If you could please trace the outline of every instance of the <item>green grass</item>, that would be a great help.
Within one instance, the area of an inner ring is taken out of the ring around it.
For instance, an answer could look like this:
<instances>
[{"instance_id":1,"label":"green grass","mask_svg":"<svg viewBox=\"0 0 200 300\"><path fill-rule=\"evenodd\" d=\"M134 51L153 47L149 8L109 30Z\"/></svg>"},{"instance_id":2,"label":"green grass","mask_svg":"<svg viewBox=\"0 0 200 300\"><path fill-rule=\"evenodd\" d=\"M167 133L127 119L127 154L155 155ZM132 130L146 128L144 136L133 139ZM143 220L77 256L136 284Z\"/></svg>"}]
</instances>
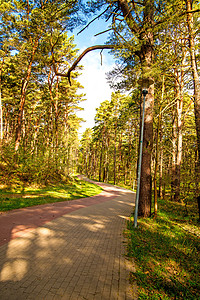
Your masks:
<instances>
[{"instance_id":1,"label":"green grass","mask_svg":"<svg viewBox=\"0 0 200 300\"><path fill-rule=\"evenodd\" d=\"M51 185L46 187L40 187L42 188L31 186L25 187L17 186L10 188L1 187L0 191L0 211L3 212L10 210L15 209L37 205L64 201L68 201L80 198L90 197L100 193L102 190L102 188L96 185L81 180L77 180L67 184L62 183L62 184Z\"/></svg>"},{"instance_id":2,"label":"green grass","mask_svg":"<svg viewBox=\"0 0 200 300\"><path fill-rule=\"evenodd\" d=\"M133 190L133 187L131 185L127 184L126 184L122 181L118 182L116 182L115 186L120 187L131 190ZM98 177L90 177L90 179L92 179L94 181L99 182ZM114 185L114 180L110 180L107 182L104 182L108 184Z\"/></svg>"},{"instance_id":3,"label":"green grass","mask_svg":"<svg viewBox=\"0 0 200 300\"><path fill-rule=\"evenodd\" d=\"M192 212L190 216L185 216L185 211L184 206L180 203L173 203L169 201L159 203L160 209L159 214L157 218L139 219L138 224L138 228L133 228L133 221L132 217L128 223L127 235L129 240L127 254L131 258L133 258L136 264L136 272L131 274L131 281L136 281L138 287L139 299L150 299L155 300L160 299L169 300L173 299L188 300L200 299L200 245L200 228L197 221L198 215L194 216Z\"/></svg>"}]
</instances>

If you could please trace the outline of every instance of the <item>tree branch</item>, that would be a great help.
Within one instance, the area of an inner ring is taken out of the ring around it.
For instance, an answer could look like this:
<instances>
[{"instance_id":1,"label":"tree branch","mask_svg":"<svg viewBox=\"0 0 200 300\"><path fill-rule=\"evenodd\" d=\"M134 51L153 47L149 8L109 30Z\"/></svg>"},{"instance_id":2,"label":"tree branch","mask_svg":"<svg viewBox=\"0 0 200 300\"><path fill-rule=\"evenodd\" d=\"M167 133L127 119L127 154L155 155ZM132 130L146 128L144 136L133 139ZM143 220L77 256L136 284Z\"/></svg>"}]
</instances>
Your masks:
<instances>
[{"instance_id":1,"label":"tree branch","mask_svg":"<svg viewBox=\"0 0 200 300\"><path fill-rule=\"evenodd\" d=\"M200 9L197 9L188 11L187 10L177 15L177 18L181 17L187 14L192 13L200 12ZM155 23L154 27L158 25L162 24L166 22L169 22L169 17L166 17L164 18L159 21Z\"/></svg>"},{"instance_id":2,"label":"tree branch","mask_svg":"<svg viewBox=\"0 0 200 300\"><path fill-rule=\"evenodd\" d=\"M118 0L118 3L120 7L123 14L123 16L127 23L131 31L135 33L136 35L139 31L139 28L137 22L136 24L135 20L132 15L127 0Z\"/></svg>"},{"instance_id":3,"label":"tree branch","mask_svg":"<svg viewBox=\"0 0 200 300\"><path fill-rule=\"evenodd\" d=\"M103 34L114 29L110 28L106 30L105 30L94 35L95 37L99 35Z\"/></svg>"},{"instance_id":4,"label":"tree branch","mask_svg":"<svg viewBox=\"0 0 200 300\"><path fill-rule=\"evenodd\" d=\"M66 74L60 73L57 72L55 61L53 53L52 52L53 64L54 71L57 76L66 77L67 77L70 85L71 85L71 82L70 77L71 73L76 67L83 57L89 52L95 50L113 49L114 47L114 45L97 45L89 47L83 51L80 55L74 62L67 72Z\"/></svg>"},{"instance_id":5,"label":"tree branch","mask_svg":"<svg viewBox=\"0 0 200 300\"><path fill-rule=\"evenodd\" d=\"M78 35L82 32L88 27L89 27L90 24L94 22L94 21L102 16L109 8L109 5L102 13L90 21L85 27L80 30L77 34Z\"/></svg>"}]
</instances>

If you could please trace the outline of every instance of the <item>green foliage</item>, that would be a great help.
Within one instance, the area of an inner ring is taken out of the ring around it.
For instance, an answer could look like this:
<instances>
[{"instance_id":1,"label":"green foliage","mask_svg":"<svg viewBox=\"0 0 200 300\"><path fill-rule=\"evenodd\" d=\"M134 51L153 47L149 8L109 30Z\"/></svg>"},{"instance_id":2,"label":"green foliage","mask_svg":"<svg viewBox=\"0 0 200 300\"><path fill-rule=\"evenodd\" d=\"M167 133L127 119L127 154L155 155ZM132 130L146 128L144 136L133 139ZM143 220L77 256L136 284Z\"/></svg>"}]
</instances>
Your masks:
<instances>
[{"instance_id":1,"label":"green foliage","mask_svg":"<svg viewBox=\"0 0 200 300\"><path fill-rule=\"evenodd\" d=\"M71 30L75 26L84 22L84 16L78 18L85 6L79 1L44 1L29 2L25 1L2 1L0 23L1 38L0 51L0 95L2 100L3 114L3 139L1 143L0 174L0 182L11 183L20 182L24 184L32 182L45 183L59 181L64 177L76 172L76 166L78 142L78 130L80 126L81 119L77 117L76 112L81 109L78 104L83 100L84 95L80 93L81 86L77 80L78 72L72 73L72 86L70 86L67 79L56 75L52 62L55 58L56 71L65 73L76 57L78 51L73 43L73 37L68 37L67 30Z\"/></svg>"},{"instance_id":2,"label":"green foliage","mask_svg":"<svg viewBox=\"0 0 200 300\"><path fill-rule=\"evenodd\" d=\"M95 118L95 126L92 132L87 130L84 134L81 143L79 159L79 171L88 175L95 179L99 179L100 181L118 183L123 182L127 185L132 185L133 175L135 164L137 148L135 136L137 136L138 125L135 121L137 118L137 110L135 108L134 97L126 96L117 92L116 93L112 93L111 100L102 102L99 108L97 108L97 112ZM130 120L130 114L134 117Z\"/></svg>"},{"instance_id":3,"label":"green foliage","mask_svg":"<svg viewBox=\"0 0 200 300\"><path fill-rule=\"evenodd\" d=\"M90 197L100 193L102 190L99 186L83 181L77 180L70 177L67 182L63 182L55 185L49 185L45 187L33 186L27 186L22 188L20 185L14 185L9 188L2 185L0 191L0 211L6 211L14 209L39 205L64 201L68 201L81 198Z\"/></svg>"},{"instance_id":4,"label":"green foliage","mask_svg":"<svg viewBox=\"0 0 200 300\"><path fill-rule=\"evenodd\" d=\"M64 179L68 177L70 172L73 173L76 169L74 165L75 163L73 156L73 151L76 151L76 147L79 145L74 144L71 148L71 153L69 154L68 151L61 148L57 154L58 158L59 156L59 161L56 159L55 154L50 151L43 145L38 149L37 154L33 156L32 148L27 147L25 152L24 148L20 148L18 153L16 154L14 147L14 144L4 144L1 149L0 172L0 184L5 184L9 186L19 184L23 186L31 183L44 184L54 183L63 181ZM67 161L69 158L70 154L72 160Z\"/></svg>"},{"instance_id":5,"label":"green foliage","mask_svg":"<svg viewBox=\"0 0 200 300\"><path fill-rule=\"evenodd\" d=\"M197 220L197 213L194 221L185 219L185 208L183 204L164 201L159 202L160 209L159 216L155 219L140 219L138 223L138 228L133 228L133 222L132 218L128 223L127 235L129 240L127 251L128 256L134 258L136 265L136 272L131 274L131 280L137 282L139 294L139 299L164 299L168 300L173 299L199 299L200 295L200 281L198 275L200 271L199 251L200 251L199 245L200 229ZM191 214L196 213L196 204L192 204L195 206L190 208Z\"/></svg>"}]
</instances>

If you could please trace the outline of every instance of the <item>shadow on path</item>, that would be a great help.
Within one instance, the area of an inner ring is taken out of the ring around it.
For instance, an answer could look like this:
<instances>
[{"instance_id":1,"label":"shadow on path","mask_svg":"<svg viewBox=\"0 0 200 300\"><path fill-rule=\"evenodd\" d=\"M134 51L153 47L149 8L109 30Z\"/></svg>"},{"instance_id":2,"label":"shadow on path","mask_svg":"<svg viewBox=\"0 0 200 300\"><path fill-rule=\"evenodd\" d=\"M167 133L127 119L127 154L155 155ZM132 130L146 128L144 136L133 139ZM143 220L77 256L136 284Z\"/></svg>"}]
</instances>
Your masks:
<instances>
[{"instance_id":1,"label":"shadow on path","mask_svg":"<svg viewBox=\"0 0 200 300\"><path fill-rule=\"evenodd\" d=\"M124 257L124 238L122 232L125 225L125 221L132 211L134 194L130 191L109 186L103 186L107 190L96 196L64 203L59 203L21 210L17 212L2 215L0 219L14 215L17 222L9 225L10 237L6 238L12 240L0 247L0 299L4 300L43 299L78 299L100 299L104 300L111 299L135 299L129 292L127 266Z\"/></svg>"}]
</instances>

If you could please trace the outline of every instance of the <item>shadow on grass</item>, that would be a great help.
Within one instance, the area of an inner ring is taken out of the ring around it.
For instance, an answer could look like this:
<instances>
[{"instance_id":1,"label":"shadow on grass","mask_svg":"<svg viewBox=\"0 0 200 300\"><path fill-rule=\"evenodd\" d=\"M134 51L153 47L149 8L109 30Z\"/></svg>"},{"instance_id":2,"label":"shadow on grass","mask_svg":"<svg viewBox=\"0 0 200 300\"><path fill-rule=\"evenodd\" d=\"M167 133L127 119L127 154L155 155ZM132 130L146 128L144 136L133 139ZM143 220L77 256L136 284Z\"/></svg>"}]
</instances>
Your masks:
<instances>
[{"instance_id":1,"label":"shadow on grass","mask_svg":"<svg viewBox=\"0 0 200 300\"><path fill-rule=\"evenodd\" d=\"M81 182L69 184L59 184L55 186L49 186L41 188L27 187L21 192L19 187L15 191L6 189L0 189L0 211L7 211L9 210L38 205L57 202L68 201L77 199L81 198L90 197L100 193L102 190L100 187L93 184L80 181Z\"/></svg>"},{"instance_id":2,"label":"shadow on grass","mask_svg":"<svg viewBox=\"0 0 200 300\"><path fill-rule=\"evenodd\" d=\"M172 221L159 217L156 220L152 219L141 219L139 222L139 228L133 228L132 220L128 225L129 231L128 233L129 237L128 256L136 259L137 269L136 273L132 274L132 280L136 279L139 287L140 293L139 299L200 299L200 281L199 277L200 271L200 263L199 252L200 248L199 243L199 237L192 235L173 223Z\"/></svg>"}]
</instances>

